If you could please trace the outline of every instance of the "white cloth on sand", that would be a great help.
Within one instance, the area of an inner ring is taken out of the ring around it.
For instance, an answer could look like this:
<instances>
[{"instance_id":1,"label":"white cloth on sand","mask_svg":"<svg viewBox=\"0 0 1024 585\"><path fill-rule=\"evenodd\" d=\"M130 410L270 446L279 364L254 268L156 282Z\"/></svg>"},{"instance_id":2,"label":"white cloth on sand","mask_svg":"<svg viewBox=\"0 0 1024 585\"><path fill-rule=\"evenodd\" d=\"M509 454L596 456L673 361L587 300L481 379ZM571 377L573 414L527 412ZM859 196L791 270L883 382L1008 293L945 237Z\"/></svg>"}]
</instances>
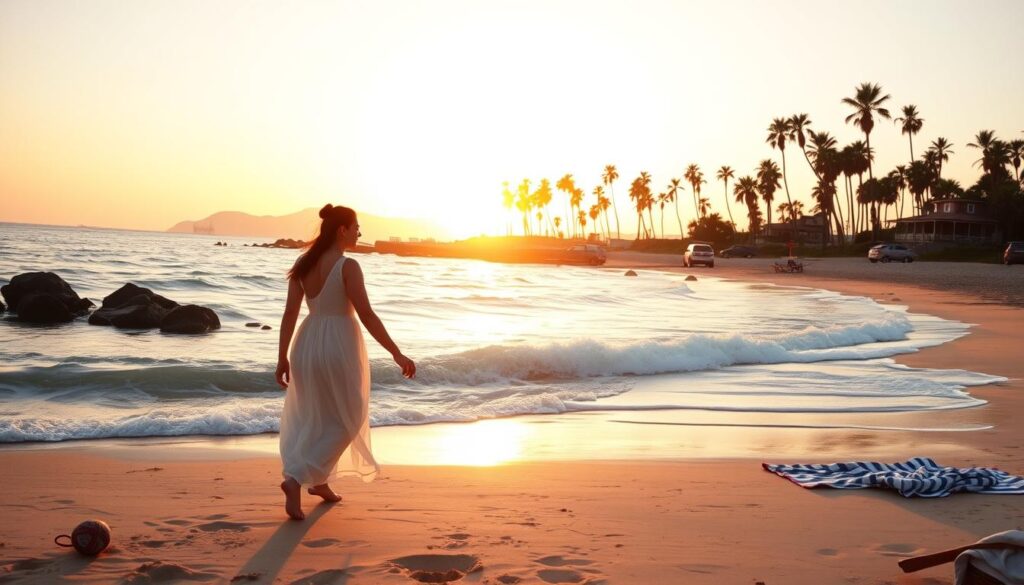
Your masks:
<instances>
[{"instance_id":1,"label":"white cloth on sand","mask_svg":"<svg viewBox=\"0 0 1024 585\"><path fill-rule=\"evenodd\" d=\"M280 450L284 476L293 478L304 486L324 484L333 476L354 475L371 482L380 469L371 452L369 420L370 371L362 331L353 307L345 292L341 268L346 260L343 255L331 269L320 292L314 297L305 296L309 313L298 328L290 352L290 379L280 425Z\"/></svg>"},{"instance_id":2,"label":"white cloth on sand","mask_svg":"<svg viewBox=\"0 0 1024 585\"><path fill-rule=\"evenodd\" d=\"M966 576L969 564L1007 585L1024 585L1024 550L1017 548L1007 548L1005 549L972 549L964 552L957 556L954 567L956 585L963 585L967 583ZM982 543L994 543L1015 544L1024 547L1024 531L1016 530L1010 530L985 537L977 542Z\"/></svg>"}]
</instances>

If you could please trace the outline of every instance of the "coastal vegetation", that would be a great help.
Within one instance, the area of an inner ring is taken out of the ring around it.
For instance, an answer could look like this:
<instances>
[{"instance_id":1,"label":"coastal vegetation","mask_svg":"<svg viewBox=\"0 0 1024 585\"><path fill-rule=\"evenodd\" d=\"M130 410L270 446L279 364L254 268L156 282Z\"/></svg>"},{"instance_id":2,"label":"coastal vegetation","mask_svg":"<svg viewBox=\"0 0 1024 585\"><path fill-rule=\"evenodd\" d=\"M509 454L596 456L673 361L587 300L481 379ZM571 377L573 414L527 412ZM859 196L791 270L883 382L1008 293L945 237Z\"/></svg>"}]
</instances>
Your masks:
<instances>
[{"instance_id":1,"label":"coastal vegetation","mask_svg":"<svg viewBox=\"0 0 1024 585\"><path fill-rule=\"evenodd\" d=\"M635 248L639 242L666 238L665 213L674 214L681 241L685 234L678 204L688 186L695 219L686 224L688 239L724 243L763 240L774 216L783 225L800 221L807 213L822 216L826 243L845 248L853 242L880 240L891 220L924 213L925 204L934 199L963 198L986 201L1005 239L1024 239L1024 190L1020 171L1024 154L1024 138L1003 140L992 130L980 130L960 151L978 155L973 165L981 172L974 185L966 186L943 176L943 167L956 152L954 143L944 136L935 137L919 155L915 155L915 138L926 129L926 120L915 104L902 105L893 117L894 102L878 83L862 83L840 101L850 109L844 121L861 132L864 138L842 146L830 132L816 125L806 112L773 118L767 127L765 142L774 154L760 162L750 174L742 176L730 165L721 165L714 177L723 183L723 201L718 204L703 196L701 188L709 183L699 165L688 162L679 177L670 177L665 188L656 192L650 172L642 171L628 183L629 208L636 214ZM522 234L575 238L592 237L607 240L622 239L619 211L614 195L619 173L615 164L607 164L601 174L601 184L594 187L590 199L569 173L554 184L565 200L552 208L552 193L548 179L541 179L535 190L530 179L522 179L514 193L506 181L503 192L506 210L522 216ZM876 153L871 141L874 132L898 131L906 137L909 156L905 163L875 173ZM790 153L797 147L815 180L810 192L794 198L788 182L792 159L787 158L787 146ZM730 208L733 202L746 209L745 221ZM515 233L510 219L507 233ZM724 206L725 216L715 209ZM779 194L786 198L776 204Z\"/></svg>"}]
</instances>

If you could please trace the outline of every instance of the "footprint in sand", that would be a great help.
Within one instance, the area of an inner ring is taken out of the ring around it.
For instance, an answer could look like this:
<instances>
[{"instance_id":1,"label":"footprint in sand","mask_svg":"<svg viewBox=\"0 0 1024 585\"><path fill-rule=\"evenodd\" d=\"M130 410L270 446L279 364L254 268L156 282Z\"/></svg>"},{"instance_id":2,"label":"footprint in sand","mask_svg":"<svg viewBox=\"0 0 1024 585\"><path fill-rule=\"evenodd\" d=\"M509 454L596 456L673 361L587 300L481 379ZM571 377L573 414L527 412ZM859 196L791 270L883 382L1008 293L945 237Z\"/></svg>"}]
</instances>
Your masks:
<instances>
[{"instance_id":1,"label":"footprint in sand","mask_svg":"<svg viewBox=\"0 0 1024 585\"><path fill-rule=\"evenodd\" d=\"M917 556L925 550L916 545L907 543L889 543L875 546L872 551L886 556L907 557Z\"/></svg>"},{"instance_id":2,"label":"footprint in sand","mask_svg":"<svg viewBox=\"0 0 1024 585\"><path fill-rule=\"evenodd\" d=\"M322 538L320 539L304 541L301 544L304 546L311 548L321 548L330 546L341 543L341 541L337 539L333 538Z\"/></svg>"},{"instance_id":3,"label":"footprint in sand","mask_svg":"<svg viewBox=\"0 0 1024 585\"><path fill-rule=\"evenodd\" d=\"M560 584L565 583L582 583L585 577L580 573L574 570L568 569L545 569L538 571L537 576L546 583Z\"/></svg>"},{"instance_id":4,"label":"footprint in sand","mask_svg":"<svg viewBox=\"0 0 1024 585\"><path fill-rule=\"evenodd\" d=\"M145 563L141 565L123 579L122 584L127 585L144 585L156 583L164 583L188 581L211 581L219 579L219 575L215 573L196 571L184 566L171 563L156 561L151 563Z\"/></svg>"},{"instance_id":5,"label":"footprint in sand","mask_svg":"<svg viewBox=\"0 0 1024 585\"><path fill-rule=\"evenodd\" d=\"M536 562L549 566L555 567L566 566L581 566L593 564L594 560L584 559L577 559L567 558L557 555L554 555L536 559Z\"/></svg>"},{"instance_id":6,"label":"footprint in sand","mask_svg":"<svg viewBox=\"0 0 1024 585\"><path fill-rule=\"evenodd\" d=\"M191 521L182 519L173 519L167 520L164 523L176 526L189 526L193 523Z\"/></svg>"},{"instance_id":7,"label":"footprint in sand","mask_svg":"<svg viewBox=\"0 0 1024 585\"><path fill-rule=\"evenodd\" d=\"M821 556L830 557L835 557L839 555L838 549L828 548L817 549L816 553Z\"/></svg>"},{"instance_id":8,"label":"footprint in sand","mask_svg":"<svg viewBox=\"0 0 1024 585\"><path fill-rule=\"evenodd\" d=\"M345 583L347 580L347 575L344 569L332 569L322 571L291 581L289 585L332 585Z\"/></svg>"},{"instance_id":9,"label":"footprint in sand","mask_svg":"<svg viewBox=\"0 0 1024 585\"><path fill-rule=\"evenodd\" d=\"M445 583L462 579L465 575L482 569L478 557L466 554L454 555L430 554L412 555L390 560L393 566L405 571L410 578L425 583Z\"/></svg>"},{"instance_id":10,"label":"footprint in sand","mask_svg":"<svg viewBox=\"0 0 1024 585\"><path fill-rule=\"evenodd\" d=\"M223 521L216 521L203 524L201 524L195 527L205 532L217 532L221 531L246 532L252 528L247 524Z\"/></svg>"}]
</instances>

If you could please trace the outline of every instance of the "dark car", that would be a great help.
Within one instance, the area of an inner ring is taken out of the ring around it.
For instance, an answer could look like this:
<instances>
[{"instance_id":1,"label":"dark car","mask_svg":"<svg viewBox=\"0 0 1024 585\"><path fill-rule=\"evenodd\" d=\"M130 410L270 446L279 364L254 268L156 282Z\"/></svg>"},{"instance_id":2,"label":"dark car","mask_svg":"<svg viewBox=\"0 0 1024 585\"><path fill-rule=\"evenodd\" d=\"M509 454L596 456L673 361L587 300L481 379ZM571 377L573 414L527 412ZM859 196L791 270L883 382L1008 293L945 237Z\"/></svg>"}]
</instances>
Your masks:
<instances>
[{"instance_id":1,"label":"dark car","mask_svg":"<svg viewBox=\"0 0 1024 585\"><path fill-rule=\"evenodd\" d=\"M746 258L751 258L757 256L757 249L751 246L734 245L725 249L720 252L720 257L725 258L741 257Z\"/></svg>"},{"instance_id":2,"label":"dark car","mask_svg":"<svg viewBox=\"0 0 1024 585\"><path fill-rule=\"evenodd\" d=\"M564 252L564 256L567 262L571 263L586 264L597 266L602 265L606 262L607 256L603 247L591 244L575 245L569 248Z\"/></svg>"},{"instance_id":3,"label":"dark car","mask_svg":"<svg viewBox=\"0 0 1024 585\"><path fill-rule=\"evenodd\" d=\"M1024 264L1024 241L1016 241L1014 242L1009 242L1004 252L1003 261L1005 265L1017 264L1019 263Z\"/></svg>"}]
</instances>

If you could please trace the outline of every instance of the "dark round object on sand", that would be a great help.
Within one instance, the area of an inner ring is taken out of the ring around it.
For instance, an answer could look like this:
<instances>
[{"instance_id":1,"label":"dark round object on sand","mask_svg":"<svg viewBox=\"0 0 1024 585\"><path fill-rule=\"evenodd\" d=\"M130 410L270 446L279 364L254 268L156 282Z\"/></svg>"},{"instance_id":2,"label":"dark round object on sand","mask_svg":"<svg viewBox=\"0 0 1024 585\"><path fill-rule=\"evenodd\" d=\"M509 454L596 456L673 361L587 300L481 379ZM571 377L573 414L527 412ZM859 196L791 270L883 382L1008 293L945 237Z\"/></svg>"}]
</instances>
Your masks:
<instances>
[{"instance_id":1,"label":"dark round object on sand","mask_svg":"<svg viewBox=\"0 0 1024 585\"><path fill-rule=\"evenodd\" d=\"M628 270L623 274L626 276L631 276L633 277L638 276L636 272L633 270Z\"/></svg>"},{"instance_id":2,"label":"dark round object on sand","mask_svg":"<svg viewBox=\"0 0 1024 585\"><path fill-rule=\"evenodd\" d=\"M107 548L111 539L110 527L104 522L100 520L88 520L79 524L73 531L71 535L61 535L53 539L57 545L66 547L73 546L81 554L88 556L95 556ZM71 544L66 544L60 541L65 538L69 540Z\"/></svg>"},{"instance_id":3,"label":"dark round object on sand","mask_svg":"<svg viewBox=\"0 0 1024 585\"><path fill-rule=\"evenodd\" d=\"M261 328L261 330L270 330L272 329L271 326L267 325L263 325Z\"/></svg>"}]
</instances>

